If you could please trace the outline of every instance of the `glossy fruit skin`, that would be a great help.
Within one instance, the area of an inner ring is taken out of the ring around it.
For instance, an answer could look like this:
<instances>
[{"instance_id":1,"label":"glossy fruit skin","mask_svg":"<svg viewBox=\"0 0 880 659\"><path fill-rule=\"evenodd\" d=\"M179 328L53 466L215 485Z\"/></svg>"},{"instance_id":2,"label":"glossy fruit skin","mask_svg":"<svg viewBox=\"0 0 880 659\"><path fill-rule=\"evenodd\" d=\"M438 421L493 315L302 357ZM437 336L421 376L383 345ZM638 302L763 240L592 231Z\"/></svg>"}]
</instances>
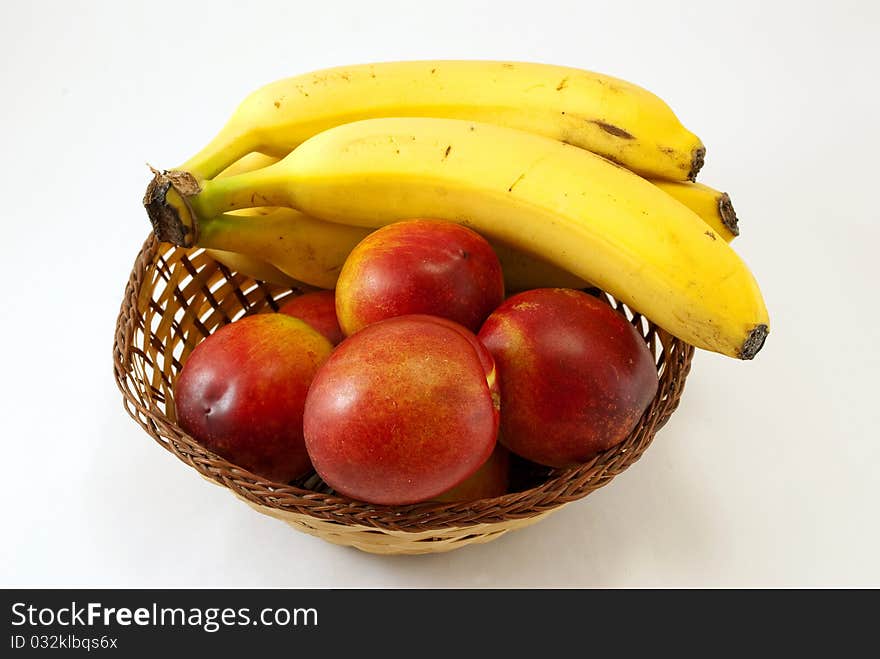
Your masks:
<instances>
[{"instance_id":1,"label":"glossy fruit skin","mask_svg":"<svg viewBox=\"0 0 880 659\"><path fill-rule=\"evenodd\" d=\"M509 451L499 442L489 459L472 475L457 486L432 499L438 502L450 503L467 502L501 496L506 493L509 485L510 457Z\"/></svg>"},{"instance_id":2,"label":"glossy fruit skin","mask_svg":"<svg viewBox=\"0 0 880 659\"><path fill-rule=\"evenodd\" d=\"M582 292L569 289L537 289L512 296L487 319L478 336L495 358L501 394L500 440L513 452L529 460L552 467L566 467L585 462L598 453L623 441L632 430L655 396L658 385L656 366L644 340L629 322L603 302Z\"/></svg>"},{"instance_id":3,"label":"glossy fruit skin","mask_svg":"<svg viewBox=\"0 0 880 659\"><path fill-rule=\"evenodd\" d=\"M390 317L412 314L425 314L448 318L475 332L489 314L504 298L503 273L497 256L487 241L471 229L454 223L427 219L415 219L393 223L370 234L355 247L346 260L337 282L336 295L337 314L344 333L349 336L370 324Z\"/></svg>"},{"instance_id":4,"label":"glossy fruit skin","mask_svg":"<svg viewBox=\"0 0 880 659\"><path fill-rule=\"evenodd\" d=\"M376 504L399 505L429 500L464 481L485 463L496 445L499 418L497 388L492 357L468 330L445 319L411 314L374 323L342 342L316 375L306 401L304 420L306 445L316 471L332 488L350 497Z\"/></svg>"},{"instance_id":5,"label":"glossy fruit skin","mask_svg":"<svg viewBox=\"0 0 880 659\"><path fill-rule=\"evenodd\" d=\"M334 291L323 290L310 292L293 297L278 309L280 313L301 319L325 337L334 346L338 345L344 337L336 316Z\"/></svg>"},{"instance_id":6,"label":"glossy fruit skin","mask_svg":"<svg viewBox=\"0 0 880 659\"><path fill-rule=\"evenodd\" d=\"M332 351L332 346L324 337L301 320L282 314L260 314L241 319L222 327L199 344L188 358L175 384L175 402L179 425L188 433L208 449L247 470L275 482L285 483L312 470L305 447L302 429L302 418L306 395L315 373Z\"/></svg>"}]
</instances>

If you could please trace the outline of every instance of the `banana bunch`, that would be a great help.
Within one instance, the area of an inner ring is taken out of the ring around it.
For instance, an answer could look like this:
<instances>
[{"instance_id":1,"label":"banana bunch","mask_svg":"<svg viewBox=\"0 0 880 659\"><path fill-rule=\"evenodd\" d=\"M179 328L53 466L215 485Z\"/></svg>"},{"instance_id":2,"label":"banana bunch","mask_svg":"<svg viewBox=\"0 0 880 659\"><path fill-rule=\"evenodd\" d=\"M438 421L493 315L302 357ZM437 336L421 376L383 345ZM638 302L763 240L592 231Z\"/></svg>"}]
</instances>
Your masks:
<instances>
[{"instance_id":1,"label":"banana bunch","mask_svg":"<svg viewBox=\"0 0 880 659\"><path fill-rule=\"evenodd\" d=\"M759 289L747 267L728 244L739 232L728 195L694 181L706 151L661 99L630 83L577 69L525 63L471 61L374 64L326 70L273 83L248 96L218 135L201 151L177 169L156 173L143 200L158 238L184 247L203 246L232 268L281 282L297 281L331 289L348 252L371 230L406 218L427 217L467 224L488 239L499 254L510 291L545 286L598 286L639 311L672 334L700 348L743 359L753 359L768 333L769 317Z\"/></svg>"}]
</instances>

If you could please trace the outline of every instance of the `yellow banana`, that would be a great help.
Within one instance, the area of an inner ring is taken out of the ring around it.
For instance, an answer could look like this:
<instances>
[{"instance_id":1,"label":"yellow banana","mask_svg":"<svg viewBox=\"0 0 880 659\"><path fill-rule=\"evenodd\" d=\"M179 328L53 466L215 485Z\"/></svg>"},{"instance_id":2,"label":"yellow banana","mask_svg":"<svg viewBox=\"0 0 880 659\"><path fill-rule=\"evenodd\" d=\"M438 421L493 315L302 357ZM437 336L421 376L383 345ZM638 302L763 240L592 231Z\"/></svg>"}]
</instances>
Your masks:
<instances>
[{"instance_id":1,"label":"yellow banana","mask_svg":"<svg viewBox=\"0 0 880 659\"><path fill-rule=\"evenodd\" d=\"M250 208L231 212L217 218L210 218L200 223L199 244L215 259L229 268L257 279L294 287L311 286L330 289L334 288L342 264L356 244L368 234L371 230L316 220L289 208ZM500 260L505 278L505 289L510 293L541 287L583 288L589 285L579 278L549 263L496 242L493 247ZM244 157L222 172L217 178L248 172L277 162L278 158L254 152Z\"/></svg>"},{"instance_id":2,"label":"yellow banana","mask_svg":"<svg viewBox=\"0 0 880 659\"><path fill-rule=\"evenodd\" d=\"M206 219L200 223L198 244L207 248L238 252L264 260L288 276L314 286L329 289L335 288L337 278L348 254L372 229L320 221L290 208L275 208L260 217L244 217L228 214Z\"/></svg>"},{"instance_id":3,"label":"yellow banana","mask_svg":"<svg viewBox=\"0 0 880 659\"><path fill-rule=\"evenodd\" d=\"M200 242L212 257L229 268L257 279L293 287L305 285L333 289L345 254L370 231L352 227L348 232L336 225L309 218L297 225L302 214L286 209L257 208L234 211L236 215L260 215L273 214L271 221L261 228L228 219L200 224L203 231ZM507 293L513 293L539 287L584 288L591 286L588 282L541 259L493 240L493 247L502 265ZM654 179L653 183L689 207L723 238L729 242L738 234L737 219L728 195L701 183L664 181ZM280 158L253 151L226 168L217 178L226 177L255 170L276 163ZM232 250L210 249L211 245L220 245Z\"/></svg>"},{"instance_id":4,"label":"yellow banana","mask_svg":"<svg viewBox=\"0 0 880 659\"><path fill-rule=\"evenodd\" d=\"M726 241L731 242L739 233L738 220L729 195L702 183L693 182L666 181L659 179L649 180L692 210ZM500 259L509 263L510 267L517 270L513 278L525 284L535 280L530 273L533 269L542 275L537 279L573 283L575 278L562 272L545 262L532 264L531 259L502 245L496 245L505 255ZM228 176L261 168L277 162L279 158L255 152L244 157L225 170L220 176ZM582 281L580 286L556 284L560 287L580 288L585 286Z\"/></svg>"},{"instance_id":5,"label":"yellow banana","mask_svg":"<svg viewBox=\"0 0 880 659\"><path fill-rule=\"evenodd\" d=\"M247 96L215 138L179 168L200 179L209 179L249 152L260 151L281 157L312 136L337 125L373 117L439 117L463 119L516 128L560 140L599 154L646 176L674 180L693 180L704 161L705 150L699 138L684 128L669 106L655 95L629 82L579 69L537 63L480 61L412 61L356 65L318 71L270 83Z\"/></svg>"},{"instance_id":6,"label":"yellow banana","mask_svg":"<svg viewBox=\"0 0 880 659\"><path fill-rule=\"evenodd\" d=\"M323 220L374 228L406 218L430 217L463 223L489 238L545 259L611 293L676 336L700 348L748 360L759 351L768 332L769 318L755 278L734 251L692 211L637 175L587 151L551 139L498 126L458 120L423 118L386 118L353 122L326 131L307 141L280 162L256 171L200 183L183 171L158 173L143 200L159 238L189 245L198 237L198 221L233 209L260 206L287 206Z\"/></svg>"},{"instance_id":7,"label":"yellow banana","mask_svg":"<svg viewBox=\"0 0 880 659\"><path fill-rule=\"evenodd\" d=\"M509 295L515 293L537 288L570 288L579 289L591 287L590 283L558 266L534 254L530 254L515 248L498 240L487 237L501 264L505 286L505 293Z\"/></svg>"},{"instance_id":8,"label":"yellow banana","mask_svg":"<svg viewBox=\"0 0 880 659\"><path fill-rule=\"evenodd\" d=\"M277 162L279 158L274 156L268 155L258 152L251 152L237 160L216 176L216 178L228 177L262 168Z\"/></svg>"},{"instance_id":9,"label":"yellow banana","mask_svg":"<svg viewBox=\"0 0 880 659\"><path fill-rule=\"evenodd\" d=\"M204 250L215 260L234 272L238 272L255 279L293 288L305 288L304 283L287 275L274 266L257 256L244 254L234 251L227 251L215 249ZM277 162L277 158L254 152L242 158L223 171L218 177L229 176L254 170ZM262 214L262 209L244 209L236 213L240 215L257 215Z\"/></svg>"},{"instance_id":10,"label":"yellow banana","mask_svg":"<svg viewBox=\"0 0 880 659\"><path fill-rule=\"evenodd\" d=\"M231 269L258 279L292 287L304 284L329 289L334 288L343 257L370 231L354 226L347 231L339 225L309 218L289 209L256 208L233 211L235 215L271 215L271 220L265 225L247 224L231 219L210 220L201 222L200 245L205 247L211 256ZM513 293L539 287L587 288L590 284L546 261L495 241L492 246L502 264L506 292ZM671 193L697 213L726 240L730 241L735 236L724 223L732 216L735 228L736 217L727 195L700 183L655 181L654 184ZM278 158L254 151L224 170L217 178L248 172L278 162ZM229 251L213 248L212 245L225 246Z\"/></svg>"},{"instance_id":11,"label":"yellow banana","mask_svg":"<svg viewBox=\"0 0 880 659\"><path fill-rule=\"evenodd\" d=\"M219 260L229 265L228 254L235 252L250 261L246 273L255 272L255 267L270 268L298 281L317 287L329 289L334 288L341 268L350 252L372 229L317 220L295 210L281 207L269 210L260 217L245 217L230 213L199 221L198 245L207 248L212 255L221 249ZM583 280L547 262L496 242L492 245L501 263L507 291L514 292L541 287L583 288L589 285Z\"/></svg>"},{"instance_id":12,"label":"yellow banana","mask_svg":"<svg viewBox=\"0 0 880 659\"><path fill-rule=\"evenodd\" d=\"M289 208L239 210L200 222L199 245L205 247L211 256L231 269L258 279L292 287L306 285L330 289L334 288L342 265L350 252L372 229L344 225L315 219ZM540 287L585 288L591 286L588 282L542 259L492 239L491 244L501 263L507 292L513 293ZM704 220L715 220L709 225L730 241L734 236L718 219L717 205L706 203ZM706 200L703 196L697 195L694 200Z\"/></svg>"},{"instance_id":13,"label":"yellow banana","mask_svg":"<svg viewBox=\"0 0 880 659\"><path fill-rule=\"evenodd\" d=\"M654 184L698 214L711 228L727 242L732 241L739 233L738 220L728 193L721 192L701 183L693 182L676 182L653 180Z\"/></svg>"},{"instance_id":14,"label":"yellow banana","mask_svg":"<svg viewBox=\"0 0 880 659\"><path fill-rule=\"evenodd\" d=\"M371 230L320 221L288 208L248 208L207 220L202 223L199 244L222 263L229 265L230 258L246 268L245 274L260 272L273 278L262 278L268 281L277 281L279 273L282 279L327 289L333 289L344 261L354 246L368 234ZM217 178L224 178L255 170L278 161L275 157L253 152L240 159L224 170Z\"/></svg>"},{"instance_id":15,"label":"yellow banana","mask_svg":"<svg viewBox=\"0 0 880 659\"><path fill-rule=\"evenodd\" d=\"M206 249L207 253L216 261L227 267L231 271L240 273L254 279L292 288L308 288L304 283L289 276L263 259L232 251L227 251L215 249Z\"/></svg>"}]
</instances>

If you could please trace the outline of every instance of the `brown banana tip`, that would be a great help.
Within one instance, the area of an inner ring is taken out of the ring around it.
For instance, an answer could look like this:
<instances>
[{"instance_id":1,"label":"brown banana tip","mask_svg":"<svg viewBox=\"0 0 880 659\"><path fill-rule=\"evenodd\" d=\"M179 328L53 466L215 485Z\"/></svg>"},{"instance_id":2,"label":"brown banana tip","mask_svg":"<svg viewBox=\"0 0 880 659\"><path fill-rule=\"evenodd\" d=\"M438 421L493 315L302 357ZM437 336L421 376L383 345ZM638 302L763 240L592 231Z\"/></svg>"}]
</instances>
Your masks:
<instances>
[{"instance_id":1,"label":"brown banana tip","mask_svg":"<svg viewBox=\"0 0 880 659\"><path fill-rule=\"evenodd\" d=\"M719 212L723 225L731 231L734 236L738 236L740 232L738 224L738 219L730 198L727 193L723 193L718 201L718 206Z\"/></svg>"},{"instance_id":2,"label":"brown banana tip","mask_svg":"<svg viewBox=\"0 0 880 659\"><path fill-rule=\"evenodd\" d=\"M763 346L769 331L767 324L759 324L752 329L742 346L739 355L742 360L749 360L753 359Z\"/></svg>"},{"instance_id":3,"label":"brown banana tip","mask_svg":"<svg viewBox=\"0 0 880 659\"><path fill-rule=\"evenodd\" d=\"M706 152L705 146L699 146L693 150L690 170L688 174L688 180L695 181L698 174L704 164Z\"/></svg>"},{"instance_id":4,"label":"brown banana tip","mask_svg":"<svg viewBox=\"0 0 880 659\"><path fill-rule=\"evenodd\" d=\"M185 203L185 198L198 192L200 188L195 178L187 172L175 171L158 171L150 167L154 175L147 188L143 202L155 234L158 240L183 247L192 247L196 241L196 228L190 213L181 214L179 204L172 203L169 199L169 194L180 199Z\"/></svg>"}]
</instances>

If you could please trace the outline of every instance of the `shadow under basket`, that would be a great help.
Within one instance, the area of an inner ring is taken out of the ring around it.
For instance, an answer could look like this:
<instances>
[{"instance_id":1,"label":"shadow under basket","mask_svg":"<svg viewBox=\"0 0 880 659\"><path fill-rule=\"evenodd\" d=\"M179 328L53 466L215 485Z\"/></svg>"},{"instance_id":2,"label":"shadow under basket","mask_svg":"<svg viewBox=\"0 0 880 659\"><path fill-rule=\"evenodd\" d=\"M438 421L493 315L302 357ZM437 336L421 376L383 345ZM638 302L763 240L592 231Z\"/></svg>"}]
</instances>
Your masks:
<instances>
[{"instance_id":1,"label":"shadow under basket","mask_svg":"<svg viewBox=\"0 0 880 659\"><path fill-rule=\"evenodd\" d=\"M416 554L448 551L473 543L483 543L536 522L564 506L607 484L618 474L636 462L678 405L695 349L668 334L605 293L595 293L628 319L645 338L656 362L660 378L657 395L627 440L575 468L551 469L515 460L511 492L496 498L453 504L428 503L402 506L378 506L350 499L333 492L314 474L288 484L269 482L206 450L176 424L172 390L183 364L195 346L217 328L245 315L274 311L289 297L304 292L259 281L229 270L200 249L187 250L159 242L150 236L138 255L126 288L116 328L113 356L115 377L129 414L153 439L207 479L226 488L256 510L283 521L300 530L331 542L378 554Z\"/></svg>"}]
</instances>

